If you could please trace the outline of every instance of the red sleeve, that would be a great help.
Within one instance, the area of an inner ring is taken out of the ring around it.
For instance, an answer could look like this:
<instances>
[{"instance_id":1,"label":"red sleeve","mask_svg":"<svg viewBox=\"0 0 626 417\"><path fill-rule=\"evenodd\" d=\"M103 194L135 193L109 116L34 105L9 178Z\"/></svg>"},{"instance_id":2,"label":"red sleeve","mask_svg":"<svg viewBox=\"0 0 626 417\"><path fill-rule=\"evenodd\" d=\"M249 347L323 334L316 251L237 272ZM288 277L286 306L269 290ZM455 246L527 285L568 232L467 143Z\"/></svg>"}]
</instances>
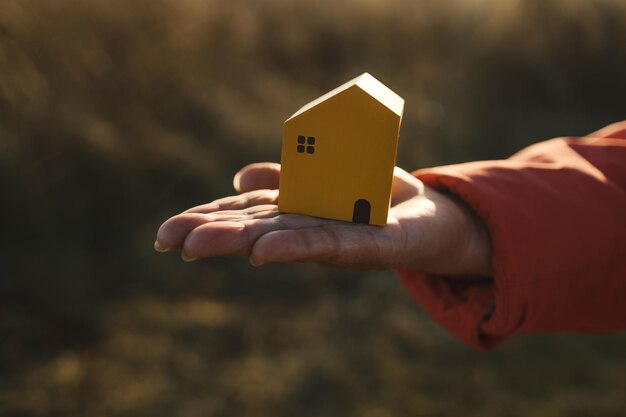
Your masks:
<instances>
[{"instance_id":1,"label":"red sleeve","mask_svg":"<svg viewBox=\"0 0 626 417\"><path fill-rule=\"evenodd\" d=\"M429 186L450 191L461 197L485 222L493 244L493 281L481 281L431 275L414 271L398 271L406 288L431 316L466 343L480 350L487 350L516 334L543 332L573 332L588 333L626 330L626 121L607 127L584 138L559 138L536 144L502 161L482 161L416 171L415 175Z\"/></svg>"}]
</instances>

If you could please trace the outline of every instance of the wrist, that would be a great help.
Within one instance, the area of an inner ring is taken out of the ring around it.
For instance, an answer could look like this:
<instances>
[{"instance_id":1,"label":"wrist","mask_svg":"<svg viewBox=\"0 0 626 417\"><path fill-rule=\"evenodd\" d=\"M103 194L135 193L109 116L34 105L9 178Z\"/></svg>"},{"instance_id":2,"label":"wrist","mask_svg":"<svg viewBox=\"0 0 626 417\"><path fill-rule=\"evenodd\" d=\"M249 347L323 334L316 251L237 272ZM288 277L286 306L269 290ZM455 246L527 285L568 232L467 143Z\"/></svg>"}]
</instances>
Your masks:
<instances>
[{"instance_id":1,"label":"wrist","mask_svg":"<svg viewBox=\"0 0 626 417\"><path fill-rule=\"evenodd\" d=\"M462 234L462 238L458 240L456 252L458 257L458 264L459 275L466 275L492 277L493 271L491 262L492 256L492 248L490 235L485 223L472 208L456 195L449 193L445 196L450 199L451 203L455 205L462 218L463 226L461 226Z\"/></svg>"},{"instance_id":2,"label":"wrist","mask_svg":"<svg viewBox=\"0 0 626 417\"><path fill-rule=\"evenodd\" d=\"M482 219L462 200L454 194L425 187L424 194L416 198L426 201L416 206L429 208L413 214L417 217L414 226L409 234L410 245L413 255L410 268L434 274L458 276L492 276L491 259L492 248L488 231Z\"/></svg>"}]
</instances>

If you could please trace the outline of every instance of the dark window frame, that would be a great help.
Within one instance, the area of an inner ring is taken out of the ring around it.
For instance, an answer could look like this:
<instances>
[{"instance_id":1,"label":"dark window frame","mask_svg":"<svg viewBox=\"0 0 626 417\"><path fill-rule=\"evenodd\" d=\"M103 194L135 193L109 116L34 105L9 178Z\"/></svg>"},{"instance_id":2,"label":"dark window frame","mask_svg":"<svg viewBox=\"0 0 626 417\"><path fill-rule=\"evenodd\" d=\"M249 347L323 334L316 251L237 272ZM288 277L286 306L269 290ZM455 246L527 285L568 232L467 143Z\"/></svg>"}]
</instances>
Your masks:
<instances>
[{"instance_id":1,"label":"dark window frame","mask_svg":"<svg viewBox=\"0 0 626 417\"><path fill-rule=\"evenodd\" d=\"M296 150L298 153L315 154L316 137L312 136L298 135L297 140L297 145ZM306 142L306 147L305 145Z\"/></svg>"}]
</instances>

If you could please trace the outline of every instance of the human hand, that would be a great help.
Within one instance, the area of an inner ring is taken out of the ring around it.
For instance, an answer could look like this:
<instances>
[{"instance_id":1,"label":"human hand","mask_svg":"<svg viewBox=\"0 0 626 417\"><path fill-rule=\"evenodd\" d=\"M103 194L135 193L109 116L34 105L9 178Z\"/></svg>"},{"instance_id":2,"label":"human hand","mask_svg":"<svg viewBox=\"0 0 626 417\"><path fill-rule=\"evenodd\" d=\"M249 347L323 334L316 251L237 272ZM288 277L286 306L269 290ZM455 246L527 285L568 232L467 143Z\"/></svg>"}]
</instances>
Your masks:
<instances>
[{"instance_id":1,"label":"human hand","mask_svg":"<svg viewBox=\"0 0 626 417\"><path fill-rule=\"evenodd\" d=\"M395 167L392 188L392 203L386 227L356 224L295 214L279 213L277 206L280 165L273 163L258 163L245 166L234 178L234 187L241 194L224 198L192 208L167 220L159 229L155 246L156 251L182 250L182 258L187 261L216 256L235 255L249 256L252 265L292 262L313 262L340 267L363 269L403 268L441 274L456 275L491 276L491 246L488 234L483 224L464 203L453 197L430 188L404 170Z\"/></svg>"}]
</instances>

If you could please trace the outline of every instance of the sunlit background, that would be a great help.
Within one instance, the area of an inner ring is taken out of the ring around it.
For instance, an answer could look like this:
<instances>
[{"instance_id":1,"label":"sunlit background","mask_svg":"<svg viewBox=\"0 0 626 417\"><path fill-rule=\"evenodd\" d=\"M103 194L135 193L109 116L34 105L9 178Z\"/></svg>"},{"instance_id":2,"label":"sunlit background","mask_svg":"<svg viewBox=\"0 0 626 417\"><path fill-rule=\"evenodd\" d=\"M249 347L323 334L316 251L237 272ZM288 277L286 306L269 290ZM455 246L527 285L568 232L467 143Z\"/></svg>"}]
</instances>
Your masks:
<instances>
[{"instance_id":1,"label":"sunlit background","mask_svg":"<svg viewBox=\"0 0 626 417\"><path fill-rule=\"evenodd\" d=\"M249 266L245 258L214 259L185 264L174 254L156 254L151 247L162 220L188 207L232 193L232 175L245 163L279 159L282 122L298 107L367 70L407 100L397 163L407 169L507 156L526 145L549 137L582 135L626 116L626 1L551 0L330 0L308 1L272 0L0 0L0 416L259 416L333 416L352 417L431 416L625 416L626 412L626 336L529 336L513 339L487 355L472 351L441 329L409 298L392 272L351 272L306 265Z\"/></svg>"}]
</instances>

